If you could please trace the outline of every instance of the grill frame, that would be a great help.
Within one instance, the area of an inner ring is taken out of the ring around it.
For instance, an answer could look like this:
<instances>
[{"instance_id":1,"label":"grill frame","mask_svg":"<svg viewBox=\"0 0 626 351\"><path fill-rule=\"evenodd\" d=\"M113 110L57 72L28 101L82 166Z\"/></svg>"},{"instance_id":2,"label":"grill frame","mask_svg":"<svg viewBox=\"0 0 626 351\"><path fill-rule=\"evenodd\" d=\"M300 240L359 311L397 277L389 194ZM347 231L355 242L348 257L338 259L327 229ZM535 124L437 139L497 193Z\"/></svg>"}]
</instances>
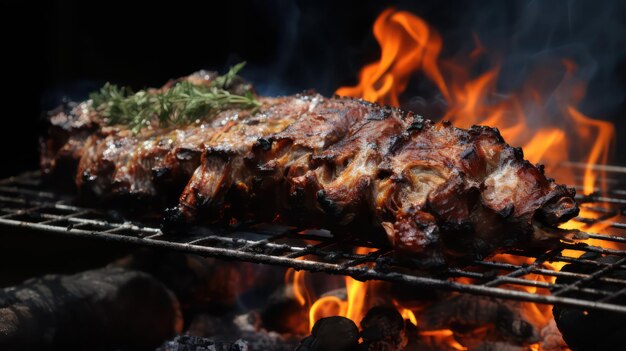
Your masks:
<instances>
[{"instance_id":1,"label":"grill frame","mask_svg":"<svg viewBox=\"0 0 626 351\"><path fill-rule=\"evenodd\" d=\"M156 226L116 219L100 209L93 209L74 205L72 198L62 198L42 186L40 172L35 171L0 180L0 225L30 229L42 234L53 233L73 237L82 237L116 242L132 245L157 248L214 257L289 267L299 270L351 276L359 280L383 280L424 288L429 288L538 303L626 313L626 306L613 301L617 298L626 299L626 280L608 276L615 269L626 270L626 251L576 243L561 243L560 247L537 256L521 251L510 251L511 255L536 258L533 263L521 265L490 261L475 261L470 265L474 270L454 268L436 276L427 276L409 272L393 255L392 250L353 238L335 239L326 231L302 231L292 227L258 224L249 224L235 228L193 228L188 235L166 235ZM626 190L608 191L607 196L591 195L577 197L582 204L602 203L609 206L588 207L602 214L608 227L616 230L626 229L626 223L606 220L626 212ZM597 268L589 273L556 272L542 266L551 261L574 263ZM565 249L618 257L615 262L605 263L562 255ZM626 245L626 236L587 233L593 239ZM547 277L567 277L575 280L569 284L559 284L525 278L529 274ZM600 171L626 174L626 167L612 166L593 166ZM592 288L589 284L599 282L620 288L614 292ZM366 254L354 253L356 247L368 247L373 251ZM519 290L521 286L535 288L535 293ZM582 222L596 223L598 219L578 218ZM568 167L583 169L585 165L569 163ZM463 278L470 282L459 282Z\"/></svg>"}]
</instances>

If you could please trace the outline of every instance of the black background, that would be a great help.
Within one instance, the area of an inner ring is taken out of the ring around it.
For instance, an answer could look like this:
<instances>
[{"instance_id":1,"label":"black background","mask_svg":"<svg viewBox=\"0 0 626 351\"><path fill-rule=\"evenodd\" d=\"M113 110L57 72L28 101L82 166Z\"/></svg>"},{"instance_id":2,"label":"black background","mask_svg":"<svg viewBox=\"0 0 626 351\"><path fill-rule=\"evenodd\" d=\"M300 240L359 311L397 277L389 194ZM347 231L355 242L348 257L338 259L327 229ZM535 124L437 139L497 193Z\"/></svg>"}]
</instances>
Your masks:
<instances>
[{"instance_id":1,"label":"black background","mask_svg":"<svg viewBox=\"0 0 626 351\"><path fill-rule=\"evenodd\" d=\"M249 63L244 75L255 83L263 94L286 94L312 88L329 95L339 86L354 83L360 66L379 57L378 47L370 30L377 15L392 4L380 1L213 1L195 2L175 1L162 6L155 1L49 1L41 4L27 1L4 1L0 12L3 60L3 123L0 129L1 177L37 167L37 139L41 132L41 113L59 104L64 96L79 100L106 81L134 87L158 86L170 78L181 76L202 68L223 70L230 64L245 60ZM624 130L625 92L626 7L619 1L396 1L392 5L411 11L425 19L443 34L445 46L444 55L452 55L458 49L471 43L472 32L476 32L487 45L508 54L516 64L554 47L572 45L586 52L595 65L583 111L596 117L614 120L620 130ZM617 161L623 162L623 154L616 152ZM619 139L618 150L623 149L623 141Z\"/></svg>"}]
</instances>

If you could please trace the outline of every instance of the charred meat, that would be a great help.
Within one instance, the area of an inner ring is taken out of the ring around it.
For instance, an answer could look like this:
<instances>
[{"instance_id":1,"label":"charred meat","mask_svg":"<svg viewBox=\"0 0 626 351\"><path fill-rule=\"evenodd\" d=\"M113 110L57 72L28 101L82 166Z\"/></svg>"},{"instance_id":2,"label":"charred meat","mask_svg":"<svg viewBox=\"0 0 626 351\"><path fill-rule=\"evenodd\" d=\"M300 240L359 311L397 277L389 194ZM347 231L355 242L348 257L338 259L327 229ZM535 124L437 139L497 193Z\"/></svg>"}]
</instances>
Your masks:
<instances>
[{"instance_id":1,"label":"charred meat","mask_svg":"<svg viewBox=\"0 0 626 351\"><path fill-rule=\"evenodd\" d=\"M49 136L42 143L42 169L51 179L72 178L81 195L106 200L137 198L166 203L169 196L178 196L178 203L166 216L169 224L244 219L276 221L299 226L328 228L338 233L350 233L372 240L384 240L422 266L458 263L470 258L483 258L504 248L534 245L546 237L550 229L578 214L573 189L557 184L543 174L543 170L524 160L522 149L508 146L495 128L475 126L467 130L457 128L446 122L436 123L409 112L348 98L327 98L314 93L274 98L257 97L260 106L255 109L231 108L223 110L211 117L182 126L154 126L136 132L123 125L106 125L89 101L51 115Z\"/></svg>"}]
</instances>

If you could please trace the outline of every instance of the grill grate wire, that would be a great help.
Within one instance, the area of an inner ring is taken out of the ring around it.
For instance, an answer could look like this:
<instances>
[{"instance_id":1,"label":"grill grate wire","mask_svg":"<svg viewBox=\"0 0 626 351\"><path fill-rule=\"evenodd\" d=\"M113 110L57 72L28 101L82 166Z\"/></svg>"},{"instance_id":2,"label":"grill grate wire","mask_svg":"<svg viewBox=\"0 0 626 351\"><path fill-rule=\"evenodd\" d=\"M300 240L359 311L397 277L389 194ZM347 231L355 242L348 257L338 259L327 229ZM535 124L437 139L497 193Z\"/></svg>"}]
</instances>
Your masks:
<instances>
[{"instance_id":1,"label":"grill grate wire","mask_svg":"<svg viewBox=\"0 0 626 351\"><path fill-rule=\"evenodd\" d=\"M22 227L45 234L51 233L119 242L126 244L166 249L214 257L290 267L300 270L352 276L359 280L384 280L413 286L539 303L626 313L626 274L613 274L626 269L626 191L626 183L620 179L626 174L626 166L593 166L611 175L612 188L604 197L597 194L577 196L577 200L588 210L599 214L599 218L578 217L576 221L589 225L601 222L611 234L587 233L593 244L583 241L561 243L560 247L539 255L521 251L513 251L506 253L514 259L506 262L492 260L476 261L464 268L448 268L446 272L432 276L413 272L396 259L391 249L348 238L340 241L325 231L301 231L292 227L261 224L253 224L235 228L199 228L188 235L173 236L165 234L155 225L125 221L102 210L75 206L71 198L62 198L43 186L39 172L29 172L0 181L0 225L7 227ZM558 262L575 264L585 268L583 273L553 270L549 266ZM366 254L355 253L358 246L367 246L373 248ZM582 171L585 165L571 163L565 166ZM527 261L529 257L534 259L532 263L514 264L509 261ZM590 259L591 255L609 257L602 260ZM556 283L555 278L561 278L569 283Z\"/></svg>"}]
</instances>

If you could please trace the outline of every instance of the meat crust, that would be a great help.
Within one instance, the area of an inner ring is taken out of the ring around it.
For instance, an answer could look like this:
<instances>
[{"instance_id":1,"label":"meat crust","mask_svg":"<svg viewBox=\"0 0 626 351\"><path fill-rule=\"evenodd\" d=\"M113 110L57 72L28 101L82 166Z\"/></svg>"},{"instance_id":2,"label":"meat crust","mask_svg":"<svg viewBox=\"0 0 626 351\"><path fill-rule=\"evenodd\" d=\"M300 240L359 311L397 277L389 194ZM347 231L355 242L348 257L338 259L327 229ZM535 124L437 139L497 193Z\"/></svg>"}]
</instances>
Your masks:
<instances>
[{"instance_id":1,"label":"meat crust","mask_svg":"<svg viewBox=\"0 0 626 351\"><path fill-rule=\"evenodd\" d=\"M210 121L179 128L151 128L136 135L121 126L104 126L85 102L70 113L60 112L51 118L51 134L43 143L42 168L51 177L67 177L70 172L81 195L99 199L140 198L158 202L179 194L178 205L169 211L168 224L252 219L263 221L278 221L293 225L328 228L341 235L347 233L369 240L385 241L422 267L462 263L469 259L480 259L506 248L532 245L539 240L537 227L558 225L578 214L573 189L557 184L543 174L543 169L524 160L522 149L508 146L495 128L475 126L467 130L456 128L447 122L435 123L412 113L348 98L328 98L312 93L276 98L259 98L263 105L254 112L235 110L224 111Z\"/></svg>"}]
</instances>

